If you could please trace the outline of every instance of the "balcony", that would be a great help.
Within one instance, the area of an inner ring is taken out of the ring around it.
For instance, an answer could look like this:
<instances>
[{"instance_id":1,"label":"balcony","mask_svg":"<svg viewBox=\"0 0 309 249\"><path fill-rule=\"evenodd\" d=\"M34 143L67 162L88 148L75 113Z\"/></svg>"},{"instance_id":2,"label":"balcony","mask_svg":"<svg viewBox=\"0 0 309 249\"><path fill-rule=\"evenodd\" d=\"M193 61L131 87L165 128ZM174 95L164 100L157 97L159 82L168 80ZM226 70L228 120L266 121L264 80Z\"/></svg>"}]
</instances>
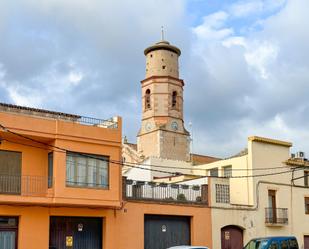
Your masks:
<instances>
[{"instance_id":1,"label":"balcony","mask_svg":"<svg viewBox=\"0 0 309 249\"><path fill-rule=\"evenodd\" d=\"M288 224L288 209L286 208L265 208L265 224L271 226L280 226Z\"/></svg>"},{"instance_id":2,"label":"balcony","mask_svg":"<svg viewBox=\"0 0 309 249\"><path fill-rule=\"evenodd\" d=\"M24 176L4 175L0 175L0 194L3 195L13 195L30 196L34 196L45 197L47 194L48 187L51 183L52 180L45 176Z\"/></svg>"},{"instance_id":3,"label":"balcony","mask_svg":"<svg viewBox=\"0 0 309 249\"><path fill-rule=\"evenodd\" d=\"M160 183L140 181L136 181L132 180L124 179L124 196L126 200L142 201L170 203L180 204L203 205L207 205L208 201L208 185L192 185L194 186L186 185L174 184Z\"/></svg>"}]
</instances>

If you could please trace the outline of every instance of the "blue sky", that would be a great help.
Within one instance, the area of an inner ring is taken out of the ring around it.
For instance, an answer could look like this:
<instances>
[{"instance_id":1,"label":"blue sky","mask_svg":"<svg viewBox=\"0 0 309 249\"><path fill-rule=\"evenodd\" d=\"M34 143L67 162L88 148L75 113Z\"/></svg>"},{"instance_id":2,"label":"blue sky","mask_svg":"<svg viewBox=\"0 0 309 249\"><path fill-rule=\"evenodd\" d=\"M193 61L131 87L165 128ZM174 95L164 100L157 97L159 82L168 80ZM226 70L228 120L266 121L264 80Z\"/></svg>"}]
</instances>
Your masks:
<instances>
[{"instance_id":1,"label":"blue sky","mask_svg":"<svg viewBox=\"0 0 309 249\"><path fill-rule=\"evenodd\" d=\"M130 0L126 1L116 0L48 0L39 2L34 0L0 1L0 101L103 118L119 115L124 119L124 134L133 142L138 131L141 117L140 82L144 77L145 71L144 49L160 39L160 26L165 26L165 38L182 50L180 61L180 73L185 82L185 125L189 128L188 123L193 122L194 152L225 157L238 152L246 146L246 138L251 135L258 135L287 140L294 142L294 151L301 150L309 152L309 133L307 129L309 122L309 104L307 100L309 92L309 31L307 27L309 0L248 0L244 1L192 0Z\"/></svg>"}]
</instances>

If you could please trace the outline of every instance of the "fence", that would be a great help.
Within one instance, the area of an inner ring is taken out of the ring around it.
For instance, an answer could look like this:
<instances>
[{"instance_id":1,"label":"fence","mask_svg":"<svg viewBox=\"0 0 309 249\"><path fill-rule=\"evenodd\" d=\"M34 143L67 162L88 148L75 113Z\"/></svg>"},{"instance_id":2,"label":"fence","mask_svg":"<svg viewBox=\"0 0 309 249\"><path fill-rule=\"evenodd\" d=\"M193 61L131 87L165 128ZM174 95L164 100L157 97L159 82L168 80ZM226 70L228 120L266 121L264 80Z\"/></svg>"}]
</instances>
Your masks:
<instances>
[{"instance_id":1,"label":"fence","mask_svg":"<svg viewBox=\"0 0 309 249\"><path fill-rule=\"evenodd\" d=\"M22 176L4 175L0 175L0 194L25 195L23 196L42 196L46 195L48 187L48 177L44 176Z\"/></svg>"},{"instance_id":2,"label":"fence","mask_svg":"<svg viewBox=\"0 0 309 249\"><path fill-rule=\"evenodd\" d=\"M197 204L207 204L208 200L208 185L186 185L174 184L160 183L140 181L136 181L124 179L124 185L125 195L126 199L137 200L145 200L152 201L169 202L186 203Z\"/></svg>"}]
</instances>

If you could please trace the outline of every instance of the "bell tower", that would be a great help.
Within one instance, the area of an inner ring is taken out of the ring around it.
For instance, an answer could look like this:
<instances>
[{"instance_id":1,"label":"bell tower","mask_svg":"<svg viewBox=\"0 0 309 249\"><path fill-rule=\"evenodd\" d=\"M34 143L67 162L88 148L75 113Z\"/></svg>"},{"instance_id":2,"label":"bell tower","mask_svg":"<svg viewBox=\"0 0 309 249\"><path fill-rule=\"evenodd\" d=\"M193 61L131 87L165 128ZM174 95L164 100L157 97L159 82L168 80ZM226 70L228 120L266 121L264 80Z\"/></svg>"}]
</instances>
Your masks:
<instances>
[{"instance_id":1,"label":"bell tower","mask_svg":"<svg viewBox=\"0 0 309 249\"><path fill-rule=\"evenodd\" d=\"M146 157L151 156L167 159L187 161L190 161L189 150L189 134L184 127L183 114L183 89L184 83L182 79L179 79L179 74L178 59L181 53L180 49L166 41L162 40L147 48L143 51L146 57L146 75L145 79L141 81L142 97L142 118L141 127L137 137L137 146L138 152Z\"/></svg>"}]
</instances>

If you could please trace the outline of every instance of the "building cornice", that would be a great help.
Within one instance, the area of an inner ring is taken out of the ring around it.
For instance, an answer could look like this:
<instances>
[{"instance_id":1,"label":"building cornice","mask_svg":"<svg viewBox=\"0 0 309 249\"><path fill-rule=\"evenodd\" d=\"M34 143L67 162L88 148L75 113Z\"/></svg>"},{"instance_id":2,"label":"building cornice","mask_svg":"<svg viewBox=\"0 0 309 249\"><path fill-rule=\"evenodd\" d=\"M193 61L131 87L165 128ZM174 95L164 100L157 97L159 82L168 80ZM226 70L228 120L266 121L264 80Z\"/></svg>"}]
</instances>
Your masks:
<instances>
[{"instance_id":1,"label":"building cornice","mask_svg":"<svg viewBox=\"0 0 309 249\"><path fill-rule=\"evenodd\" d=\"M293 159L291 158L289 159L284 162L286 165L293 166L300 166L309 167L309 161L306 161L302 159Z\"/></svg>"},{"instance_id":2,"label":"building cornice","mask_svg":"<svg viewBox=\"0 0 309 249\"><path fill-rule=\"evenodd\" d=\"M247 139L250 141L252 141L264 143L276 145L287 147L291 147L292 145L292 143L290 142L284 141L273 139L262 137L256 136L252 136Z\"/></svg>"}]
</instances>

